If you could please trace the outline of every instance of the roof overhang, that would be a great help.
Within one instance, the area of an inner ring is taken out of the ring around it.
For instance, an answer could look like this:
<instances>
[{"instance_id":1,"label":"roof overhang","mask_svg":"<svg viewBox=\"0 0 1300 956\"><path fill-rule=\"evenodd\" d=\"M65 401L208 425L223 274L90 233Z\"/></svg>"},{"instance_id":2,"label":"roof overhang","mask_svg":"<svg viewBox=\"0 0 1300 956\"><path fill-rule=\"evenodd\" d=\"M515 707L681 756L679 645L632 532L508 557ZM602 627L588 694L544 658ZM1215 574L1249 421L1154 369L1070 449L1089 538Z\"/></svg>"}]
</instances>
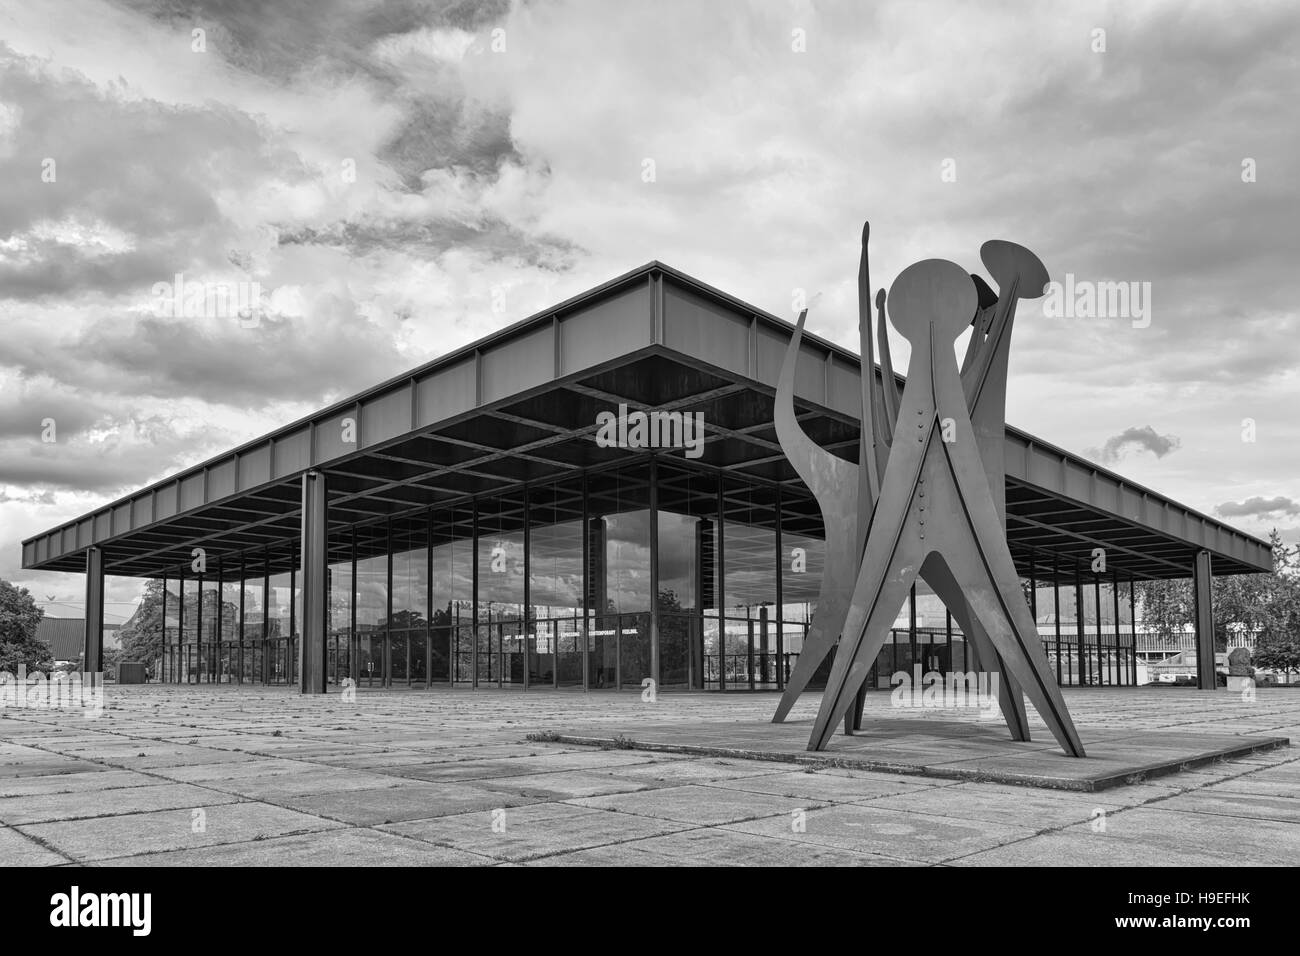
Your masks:
<instances>
[{"instance_id":1,"label":"roof overhang","mask_svg":"<svg viewBox=\"0 0 1300 956\"><path fill-rule=\"evenodd\" d=\"M708 436L702 457L688 465L731 472L765 484L803 487L779 448L773 423L773 394L793 325L655 261L410 372L23 542L24 568L84 572L86 547L103 548L106 574L156 576L187 565L196 546L221 555L255 555L286 546L299 536L300 476L311 468L328 472L331 526L344 526L499 492L583 470L615 467L642 453L596 445L596 414L625 402L636 408L703 412ZM1023 572L1033 554L1039 576L1049 572L1043 557L1056 554L1061 572L1106 547L1108 567L1136 577L1190 577L1194 553L1210 550L1216 574L1264 571L1271 569L1270 545L1010 426L1006 432L1008 538ZM854 353L805 333L796 383L797 408L806 430L824 446L852 461L857 457L860 362Z\"/></svg>"}]
</instances>

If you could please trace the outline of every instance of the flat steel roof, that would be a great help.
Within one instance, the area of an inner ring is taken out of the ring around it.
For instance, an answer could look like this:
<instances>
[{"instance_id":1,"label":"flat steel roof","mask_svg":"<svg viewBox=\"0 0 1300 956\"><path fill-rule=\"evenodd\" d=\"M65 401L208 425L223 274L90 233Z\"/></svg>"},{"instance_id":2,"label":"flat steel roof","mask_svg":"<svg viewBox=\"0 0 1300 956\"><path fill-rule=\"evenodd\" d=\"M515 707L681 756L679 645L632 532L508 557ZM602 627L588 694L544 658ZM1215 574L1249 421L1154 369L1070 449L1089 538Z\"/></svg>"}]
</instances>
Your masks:
<instances>
[{"instance_id":1,"label":"flat steel roof","mask_svg":"<svg viewBox=\"0 0 1300 956\"><path fill-rule=\"evenodd\" d=\"M771 418L772 396L794 325L655 260L435 360L22 542L24 569L84 571L84 548L104 547L107 574L146 576L188 563L190 547L214 545L227 555L276 548L297 537L298 479L309 468L329 472L331 525L350 524L484 495L584 468L612 467L638 453L595 446L595 413L624 401L639 407L704 410L708 439L697 465L733 472L759 482L796 486L800 482L779 451ZM1008 537L1020 561L1031 548L1075 558L1106 546L1111 564L1137 577L1191 576L1191 555L1210 550L1216 573L1262 572L1272 568L1269 544L1016 428L1006 427ZM805 333L795 394L806 429L827 447L856 461L861 364L856 353ZM346 441L346 419L353 421L353 442Z\"/></svg>"}]
</instances>

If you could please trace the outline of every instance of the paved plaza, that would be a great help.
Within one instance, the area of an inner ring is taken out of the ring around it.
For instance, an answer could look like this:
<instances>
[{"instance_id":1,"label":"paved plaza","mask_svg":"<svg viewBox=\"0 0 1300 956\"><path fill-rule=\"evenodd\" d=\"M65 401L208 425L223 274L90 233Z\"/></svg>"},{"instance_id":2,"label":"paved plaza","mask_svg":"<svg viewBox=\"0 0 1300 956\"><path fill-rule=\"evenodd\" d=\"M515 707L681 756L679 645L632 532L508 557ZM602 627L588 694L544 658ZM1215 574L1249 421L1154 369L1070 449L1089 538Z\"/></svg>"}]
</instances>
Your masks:
<instances>
[{"instance_id":1,"label":"paved plaza","mask_svg":"<svg viewBox=\"0 0 1300 956\"><path fill-rule=\"evenodd\" d=\"M0 865L813 865L1292 865L1300 856L1300 749L1282 747L1090 793L834 766L639 750L635 727L706 729L714 740L768 718L778 699L772 694L663 693L649 703L638 693L439 689L304 696L284 687L108 687L105 714L89 720L80 711L0 710ZM1132 734L1300 738L1300 692L1262 688L1252 702L1222 690L1066 688L1065 699L1085 740ZM935 747L977 717L946 712L909 713L907 721L928 721ZM865 725L875 734L897 717L887 693L869 694ZM604 748L553 741L574 727L607 734ZM807 727L819 700L809 694L791 716ZM1035 721L1035 743L1051 741Z\"/></svg>"}]
</instances>

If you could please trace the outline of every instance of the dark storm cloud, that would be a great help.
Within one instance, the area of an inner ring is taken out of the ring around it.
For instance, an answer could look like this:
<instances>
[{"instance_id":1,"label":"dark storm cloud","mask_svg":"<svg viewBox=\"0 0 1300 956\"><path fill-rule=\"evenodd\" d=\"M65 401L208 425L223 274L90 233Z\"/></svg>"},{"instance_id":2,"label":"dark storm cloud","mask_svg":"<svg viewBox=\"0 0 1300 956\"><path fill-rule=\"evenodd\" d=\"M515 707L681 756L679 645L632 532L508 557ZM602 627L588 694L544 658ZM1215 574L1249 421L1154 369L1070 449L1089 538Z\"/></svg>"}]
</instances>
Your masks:
<instances>
[{"instance_id":1,"label":"dark storm cloud","mask_svg":"<svg viewBox=\"0 0 1300 956\"><path fill-rule=\"evenodd\" d=\"M53 419L55 437L70 438L83 432L93 424L107 416L107 407L97 399L84 394L52 388L7 389L0 393L0 440L15 438L39 440L45 428L43 421Z\"/></svg>"},{"instance_id":2,"label":"dark storm cloud","mask_svg":"<svg viewBox=\"0 0 1300 956\"><path fill-rule=\"evenodd\" d=\"M1278 496L1266 499L1260 496L1254 496L1239 502L1226 502L1216 507L1216 513L1225 518L1239 517L1262 518L1269 516L1295 515L1300 514L1300 503L1288 497Z\"/></svg>"},{"instance_id":3,"label":"dark storm cloud","mask_svg":"<svg viewBox=\"0 0 1300 956\"><path fill-rule=\"evenodd\" d=\"M509 224L489 217L482 224L443 219L385 221L340 222L321 228L310 227L288 228L277 237L281 245L312 245L343 248L353 255L362 256L378 251L392 251L432 257L451 250L475 253L489 260L505 260L555 271L564 271L572 267L582 250L576 244L557 237L530 237Z\"/></svg>"},{"instance_id":4,"label":"dark storm cloud","mask_svg":"<svg viewBox=\"0 0 1300 956\"><path fill-rule=\"evenodd\" d=\"M152 317L125 317L93 323L68 355L67 376L79 370L100 388L113 391L115 381L127 382L134 393L158 396L181 395L217 404L262 408L279 401L321 402L324 396L355 392L404 370L409 364L395 348L392 333L358 315L351 302L338 298L320 299L309 318L264 316L257 327L244 329L233 318L220 325Z\"/></svg>"},{"instance_id":5,"label":"dark storm cloud","mask_svg":"<svg viewBox=\"0 0 1300 956\"><path fill-rule=\"evenodd\" d=\"M1109 438L1100 449L1088 449L1088 455L1104 463L1112 463L1118 461L1131 449L1151 451L1157 458L1161 458L1180 447L1181 442L1176 435L1160 435L1150 425L1141 427L1133 426L1116 435Z\"/></svg>"},{"instance_id":6,"label":"dark storm cloud","mask_svg":"<svg viewBox=\"0 0 1300 956\"><path fill-rule=\"evenodd\" d=\"M355 72L380 77L388 75L367 55L374 41L435 25L471 31L499 22L511 8L509 0L293 0L133 0L118 0L116 5L140 13L187 35L194 26L206 29L210 44L239 69L283 81L308 71Z\"/></svg>"},{"instance_id":7,"label":"dark storm cloud","mask_svg":"<svg viewBox=\"0 0 1300 956\"><path fill-rule=\"evenodd\" d=\"M411 102L407 109L408 118L403 128L380 151L379 158L392 167L408 190L419 193L423 187L423 174L430 169L460 168L479 176L495 174L502 164L507 161L522 162L522 157L515 148L510 135L510 117L507 111L486 109L467 103L462 94L437 97L422 97Z\"/></svg>"},{"instance_id":8,"label":"dark storm cloud","mask_svg":"<svg viewBox=\"0 0 1300 956\"><path fill-rule=\"evenodd\" d=\"M0 240L8 245L0 261L0 297L25 299L74 295L85 290L114 295L165 279L188 266L226 261L226 243L233 231L221 213L213 194L227 183L274 174L292 181L302 172L292 154L270 147L254 119L216 102L201 109L176 107L149 100L130 100L101 89L76 73L51 71L38 61L16 57L8 47L0 47L0 99L12 119L8 147L0 152ZM53 163L53 181L43 181L47 160Z\"/></svg>"},{"instance_id":9,"label":"dark storm cloud","mask_svg":"<svg viewBox=\"0 0 1300 956\"><path fill-rule=\"evenodd\" d=\"M227 444L232 437L223 429L215 428L197 440L195 435L182 432L156 416L103 422L106 438L94 441L61 435L57 442L45 443L36 438L0 440L0 485L11 484L28 490L21 500L38 500L52 491L98 492L109 496L147 484L150 479L193 460L200 449Z\"/></svg>"}]
</instances>

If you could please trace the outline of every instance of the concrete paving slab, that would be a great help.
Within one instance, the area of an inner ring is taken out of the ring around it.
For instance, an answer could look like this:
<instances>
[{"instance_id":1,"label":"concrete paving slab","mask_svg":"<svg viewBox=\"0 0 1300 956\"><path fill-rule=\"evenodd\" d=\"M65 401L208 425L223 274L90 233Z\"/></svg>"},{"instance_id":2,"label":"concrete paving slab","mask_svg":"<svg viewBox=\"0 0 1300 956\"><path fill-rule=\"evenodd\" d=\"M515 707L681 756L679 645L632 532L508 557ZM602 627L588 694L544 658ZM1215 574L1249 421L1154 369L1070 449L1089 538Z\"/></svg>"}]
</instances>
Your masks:
<instances>
[{"instance_id":1,"label":"concrete paving slab","mask_svg":"<svg viewBox=\"0 0 1300 956\"><path fill-rule=\"evenodd\" d=\"M60 865L68 862L68 858L15 829L0 826L0 867L47 866Z\"/></svg>"},{"instance_id":2,"label":"concrete paving slab","mask_svg":"<svg viewBox=\"0 0 1300 956\"><path fill-rule=\"evenodd\" d=\"M777 838L797 843L811 843L896 859L937 863L1034 835L1033 828L927 814L923 815L868 805L848 804L807 811L802 830L795 829L791 818L771 818L727 825L729 829Z\"/></svg>"},{"instance_id":3,"label":"concrete paving slab","mask_svg":"<svg viewBox=\"0 0 1300 956\"><path fill-rule=\"evenodd\" d=\"M565 804L549 803L506 809L500 813L483 811L385 826L382 830L499 859L520 862L593 847L617 844L685 829L687 824Z\"/></svg>"},{"instance_id":4,"label":"concrete paving slab","mask_svg":"<svg viewBox=\"0 0 1300 956\"><path fill-rule=\"evenodd\" d=\"M397 786L371 790L355 790L338 793L323 793L289 798L289 804L300 810L352 825L369 826L523 805L542 801L537 799L509 793L487 790L471 784L455 783L404 783Z\"/></svg>"},{"instance_id":5,"label":"concrete paving slab","mask_svg":"<svg viewBox=\"0 0 1300 956\"><path fill-rule=\"evenodd\" d=\"M700 860L707 860L710 866L764 866L768 867L885 866L915 865L876 855L811 843L799 843L726 828L699 828L641 841L630 845L638 852L689 865L697 865Z\"/></svg>"},{"instance_id":6,"label":"concrete paving slab","mask_svg":"<svg viewBox=\"0 0 1300 956\"><path fill-rule=\"evenodd\" d=\"M1214 786L1188 793L1180 794L1160 803L1159 808L1163 810L1189 811L1206 814L1214 814L1245 819L1272 820L1300 825L1300 801L1293 797L1242 793ZM1300 863L1300 855L1295 862Z\"/></svg>"},{"instance_id":7,"label":"concrete paving slab","mask_svg":"<svg viewBox=\"0 0 1300 956\"><path fill-rule=\"evenodd\" d=\"M89 764L83 772L16 777L0 780L0 798L19 797L39 798L48 795L116 789L125 787L152 786L164 781L155 776L130 771L114 770Z\"/></svg>"},{"instance_id":8,"label":"concrete paving slab","mask_svg":"<svg viewBox=\"0 0 1300 956\"><path fill-rule=\"evenodd\" d=\"M770 794L805 801L859 802L893 794L906 794L936 789L931 783L921 778L903 778L869 772L851 771L833 775L822 771L812 772L797 770L747 777L739 777L713 781L709 786L727 789Z\"/></svg>"},{"instance_id":9,"label":"concrete paving slab","mask_svg":"<svg viewBox=\"0 0 1300 956\"><path fill-rule=\"evenodd\" d=\"M149 812L100 818L91 825L82 820L26 825L17 829L78 861L100 860L138 853L166 851L249 841L306 832L337 828L341 824L304 813L257 803L239 803L186 809ZM193 809L204 809L204 826L202 832L196 832Z\"/></svg>"},{"instance_id":10,"label":"concrete paving slab","mask_svg":"<svg viewBox=\"0 0 1300 956\"><path fill-rule=\"evenodd\" d=\"M166 809L203 807L236 802L241 798L186 784L172 784L157 782L154 786L88 791L47 795L37 799L25 796L0 799L0 822L10 826L60 820L95 820L114 815Z\"/></svg>"},{"instance_id":11,"label":"concrete paving slab","mask_svg":"<svg viewBox=\"0 0 1300 956\"><path fill-rule=\"evenodd\" d=\"M496 862L489 858L370 829L321 830L307 834L108 859L95 864L107 866L312 866L340 867L401 866L482 866Z\"/></svg>"},{"instance_id":12,"label":"concrete paving slab","mask_svg":"<svg viewBox=\"0 0 1300 956\"><path fill-rule=\"evenodd\" d=\"M1296 859L1294 805L1300 792L1300 757L1288 749L1259 752L1093 793L1009 786L968 777L942 777L824 765L809 774L799 762L818 701L814 693L795 706L789 748L776 759L748 759L729 751L739 727L770 743L775 696L665 692L650 706L636 694L494 690L366 691L346 710L335 697L298 696L291 687L116 687L104 718L92 722L62 711L0 716L0 806L34 806L56 818L0 829L0 864L53 865L74 859L197 865L349 862L472 865L797 865L1041 863L1089 862L1279 863ZM1293 733L1300 724L1300 695L1265 695L1250 709L1212 692L1065 688L1064 695L1092 753L1105 757L1143 734L1148 754L1167 758L1186 743L1209 751L1218 740ZM958 715L890 712L887 695L869 695L870 736L835 737L833 750L861 748L935 769L1020 757L1038 774L1047 763L1079 764L1060 755L1031 708L1034 741L1006 751L1005 730ZM594 748L525 737L576 724L637 740L651 724L696 737L706 753ZM479 824L501 809L512 826L523 812L549 822L499 857L476 852ZM195 797L187 786L215 801L247 796L239 803L159 808ZM1105 808L1105 832L1093 833L1093 808ZM192 810L204 809L206 826L193 833ZM804 833L793 827L796 809L804 809ZM93 804L97 816L68 819ZM395 832L408 826L434 841Z\"/></svg>"},{"instance_id":13,"label":"concrete paving slab","mask_svg":"<svg viewBox=\"0 0 1300 956\"><path fill-rule=\"evenodd\" d=\"M573 799L570 803L693 824L714 826L775 815L786 818L806 801L762 793L724 790L705 786L690 785L629 793ZM824 801L812 805L824 805Z\"/></svg>"}]
</instances>

